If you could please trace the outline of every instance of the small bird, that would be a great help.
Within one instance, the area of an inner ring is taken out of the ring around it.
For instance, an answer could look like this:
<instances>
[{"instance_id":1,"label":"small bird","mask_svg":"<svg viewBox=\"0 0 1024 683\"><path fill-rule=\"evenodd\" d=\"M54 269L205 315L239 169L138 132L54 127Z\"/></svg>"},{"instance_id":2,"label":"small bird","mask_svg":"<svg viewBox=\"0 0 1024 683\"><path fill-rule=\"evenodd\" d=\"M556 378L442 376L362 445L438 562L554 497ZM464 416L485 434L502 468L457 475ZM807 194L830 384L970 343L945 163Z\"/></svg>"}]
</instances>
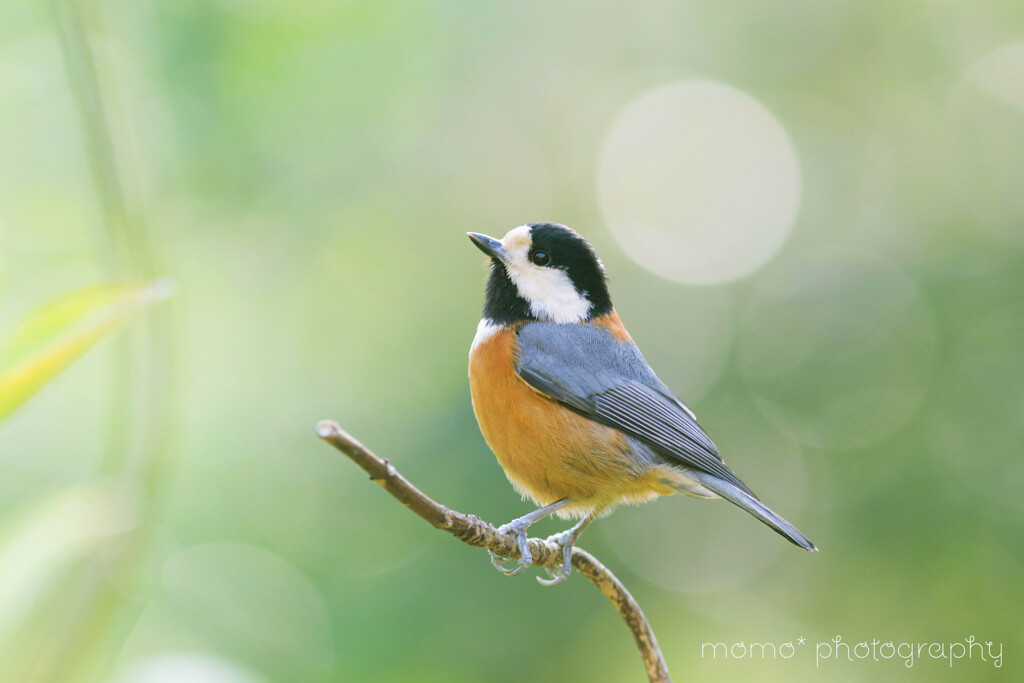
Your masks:
<instances>
[{"instance_id":1,"label":"small bird","mask_svg":"<svg viewBox=\"0 0 1024 683\"><path fill-rule=\"evenodd\" d=\"M551 514L580 520L572 528L548 538L562 548L563 564L539 582L549 586L563 581L570 574L572 549L585 527L620 503L641 503L662 495L682 493L701 498L723 498L740 507L801 548L812 552L818 549L800 531L766 506L725 464L716 447L697 422L694 413L661 382L637 348L612 305L603 265L591 245L572 229L556 223L530 223L511 230L500 240L470 231L469 239L491 259L483 312L470 352L469 375L473 408L484 437L514 487L540 508L499 528L500 533L514 533L521 554L515 567L504 566L512 560L491 554L492 564L508 575L518 574L533 563L526 538L528 526Z\"/></svg>"}]
</instances>

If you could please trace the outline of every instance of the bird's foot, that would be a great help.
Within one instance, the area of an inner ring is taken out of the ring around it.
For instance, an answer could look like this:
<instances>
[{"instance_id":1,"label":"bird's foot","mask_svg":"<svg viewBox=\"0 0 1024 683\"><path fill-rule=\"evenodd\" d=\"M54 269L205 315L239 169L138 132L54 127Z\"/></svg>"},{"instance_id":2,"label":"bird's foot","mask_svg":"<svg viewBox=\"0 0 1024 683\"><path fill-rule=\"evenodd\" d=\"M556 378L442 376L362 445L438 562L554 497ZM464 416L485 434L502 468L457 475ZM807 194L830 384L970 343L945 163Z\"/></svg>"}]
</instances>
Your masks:
<instances>
[{"instance_id":1,"label":"bird's foot","mask_svg":"<svg viewBox=\"0 0 1024 683\"><path fill-rule=\"evenodd\" d=\"M507 576L518 575L532 564L532 555L529 549L527 537L528 524L522 524L517 520L497 528L498 534L515 533L520 553L520 557L516 559L501 556L488 549L492 564L500 571ZM515 562L515 566L505 567L506 562Z\"/></svg>"},{"instance_id":2,"label":"bird's foot","mask_svg":"<svg viewBox=\"0 0 1024 683\"><path fill-rule=\"evenodd\" d=\"M544 579L537 577L538 582L546 586L551 586L559 584L569 577L571 570L571 564L572 550L578 537L578 527L573 528L553 535L547 538L546 541L555 543L561 547L562 551L563 561L557 570L547 567L544 568L550 578Z\"/></svg>"}]
</instances>

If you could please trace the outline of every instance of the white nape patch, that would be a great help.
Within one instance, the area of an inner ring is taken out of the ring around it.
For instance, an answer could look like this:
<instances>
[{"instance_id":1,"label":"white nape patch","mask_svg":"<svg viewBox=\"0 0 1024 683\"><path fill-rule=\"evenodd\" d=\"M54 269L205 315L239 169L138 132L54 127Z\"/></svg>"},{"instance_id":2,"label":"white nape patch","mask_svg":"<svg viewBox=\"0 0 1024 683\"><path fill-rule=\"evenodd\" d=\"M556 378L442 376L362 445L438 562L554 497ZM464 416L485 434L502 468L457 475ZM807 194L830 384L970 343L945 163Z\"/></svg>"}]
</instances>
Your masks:
<instances>
[{"instance_id":1,"label":"white nape patch","mask_svg":"<svg viewBox=\"0 0 1024 683\"><path fill-rule=\"evenodd\" d=\"M482 318L478 324L477 331L472 343L470 350L470 354L496 334L502 327L488 318Z\"/></svg>"},{"instance_id":2,"label":"white nape patch","mask_svg":"<svg viewBox=\"0 0 1024 683\"><path fill-rule=\"evenodd\" d=\"M502 247L507 256L506 271L520 294L530 305L532 314L541 320L564 324L578 322L587 319L592 304L577 291L567 273L561 269L537 266L528 259L532 240L530 226L524 225L511 230L502 240Z\"/></svg>"}]
</instances>

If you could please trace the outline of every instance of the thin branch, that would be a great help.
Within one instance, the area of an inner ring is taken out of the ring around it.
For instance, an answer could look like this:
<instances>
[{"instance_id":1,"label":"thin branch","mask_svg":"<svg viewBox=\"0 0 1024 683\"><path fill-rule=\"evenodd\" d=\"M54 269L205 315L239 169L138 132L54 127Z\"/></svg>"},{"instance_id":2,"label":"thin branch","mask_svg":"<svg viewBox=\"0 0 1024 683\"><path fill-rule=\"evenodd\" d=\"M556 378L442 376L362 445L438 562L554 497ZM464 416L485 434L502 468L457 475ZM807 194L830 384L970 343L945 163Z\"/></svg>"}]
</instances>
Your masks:
<instances>
[{"instance_id":1,"label":"thin branch","mask_svg":"<svg viewBox=\"0 0 1024 683\"><path fill-rule=\"evenodd\" d=\"M369 474L371 479L402 503L410 510L436 528L447 532L469 545L488 549L502 556L515 559L520 555L514 535L499 534L493 525L473 515L454 511L433 500L409 482L389 462L378 457L346 432L334 421L324 420L317 425L318 436L349 457ZM671 683L669 673L654 633L637 602L615 575L589 553L574 547L572 555L572 565L585 576L611 601L630 629L642 657L649 680L653 683ZM556 544L531 537L529 545L535 567L554 567L562 564L561 550Z\"/></svg>"}]
</instances>

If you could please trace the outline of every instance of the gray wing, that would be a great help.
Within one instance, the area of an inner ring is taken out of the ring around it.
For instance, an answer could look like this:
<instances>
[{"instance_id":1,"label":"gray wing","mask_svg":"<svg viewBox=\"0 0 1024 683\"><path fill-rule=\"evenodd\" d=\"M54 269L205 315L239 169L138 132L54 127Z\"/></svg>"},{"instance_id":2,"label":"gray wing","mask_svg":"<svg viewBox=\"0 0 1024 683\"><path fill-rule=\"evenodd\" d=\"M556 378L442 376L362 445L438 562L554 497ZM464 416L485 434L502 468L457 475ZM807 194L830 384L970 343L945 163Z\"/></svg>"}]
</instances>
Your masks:
<instances>
[{"instance_id":1,"label":"gray wing","mask_svg":"<svg viewBox=\"0 0 1024 683\"><path fill-rule=\"evenodd\" d=\"M697 423L693 414L656 376L634 343L617 342L605 329L593 325L561 324L538 322L525 325L518 333L519 355L516 366L518 374L534 389L591 419L620 430L644 443L669 460L722 479L757 498L724 463L714 444Z\"/></svg>"}]
</instances>

